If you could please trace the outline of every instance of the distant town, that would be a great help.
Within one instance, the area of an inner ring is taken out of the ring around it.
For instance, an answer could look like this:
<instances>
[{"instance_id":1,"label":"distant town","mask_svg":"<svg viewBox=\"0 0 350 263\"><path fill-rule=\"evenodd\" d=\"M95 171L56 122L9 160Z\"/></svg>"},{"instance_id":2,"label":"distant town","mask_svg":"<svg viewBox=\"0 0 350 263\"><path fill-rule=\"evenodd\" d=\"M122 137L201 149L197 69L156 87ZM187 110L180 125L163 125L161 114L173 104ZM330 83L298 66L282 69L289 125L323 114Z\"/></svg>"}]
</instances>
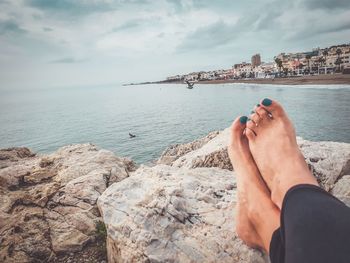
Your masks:
<instances>
[{"instance_id":1,"label":"distant town","mask_svg":"<svg viewBox=\"0 0 350 263\"><path fill-rule=\"evenodd\" d=\"M187 74L181 75L170 76L166 78L166 82L193 81L227 80L232 79L259 79L285 77L312 75L331 74L337 73L350 74L350 44L344 44L327 47L328 48L316 48L311 51L294 53L281 53L274 57L274 61L270 62L262 62L260 54L256 54L251 57L251 62L242 62L234 65L229 69L221 69L210 71L206 71L192 72Z\"/></svg>"},{"instance_id":2,"label":"distant town","mask_svg":"<svg viewBox=\"0 0 350 263\"><path fill-rule=\"evenodd\" d=\"M254 54L251 58L251 62L243 62L235 64L230 69L220 69L209 71L198 71L180 75L168 76L165 80L150 82L135 83L123 84L127 85L154 84L169 83L193 83L201 83L205 84L212 83L245 83L280 84L350 84L350 44L343 44L339 45L335 45L324 48L315 48L311 51L292 53L281 53L275 56L273 61L267 62L263 62L260 54Z\"/></svg>"}]
</instances>

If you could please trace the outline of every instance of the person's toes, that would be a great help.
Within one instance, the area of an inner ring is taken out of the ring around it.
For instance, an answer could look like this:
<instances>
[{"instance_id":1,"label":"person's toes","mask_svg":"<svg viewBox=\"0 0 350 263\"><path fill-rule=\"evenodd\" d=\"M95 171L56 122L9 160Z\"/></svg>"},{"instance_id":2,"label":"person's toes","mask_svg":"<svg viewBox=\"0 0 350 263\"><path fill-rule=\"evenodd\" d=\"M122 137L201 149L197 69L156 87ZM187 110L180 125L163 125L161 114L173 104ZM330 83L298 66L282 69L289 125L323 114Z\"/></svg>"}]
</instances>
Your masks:
<instances>
[{"instance_id":1,"label":"person's toes","mask_svg":"<svg viewBox=\"0 0 350 263\"><path fill-rule=\"evenodd\" d=\"M252 113L250 116L250 120L254 122L256 126L258 126L261 120L260 116L256 113L255 112L255 111L250 112Z\"/></svg>"},{"instance_id":2,"label":"person's toes","mask_svg":"<svg viewBox=\"0 0 350 263\"><path fill-rule=\"evenodd\" d=\"M241 139L243 135L243 132L246 127L246 124L248 120L248 117L246 116L239 116L241 117L237 117L233 122L231 126L231 142L234 143Z\"/></svg>"},{"instance_id":3,"label":"person's toes","mask_svg":"<svg viewBox=\"0 0 350 263\"><path fill-rule=\"evenodd\" d=\"M246 116L240 116L242 117L237 117L234 121L231 126L231 137L238 137L240 138L243 134L244 129L246 128L246 124L248 120L248 117Z\"/></svg>"},{"instance_id":4,"label":"person's toes","mask_svg":"<svg viewBox=\"0 0 350 263\"><path fill-rule=\"evenodd\" d=\"M265 109L272 114L273 117L279 117L284 115L285 114L283 109L282 107L277 101L269 99L270 98L266 98L262 100L260 104L261 104L261 108L263 108Z\"/></svg>"},{"instance_id":5,"label":"person's toes","mask_svg":"<svg viewBox=\"0 0 350 263\"><path fill-rule=\"evenodd\" d=\"M239 116L241 117L237 117L233 122L231 126L231 133L229 147L229 153L230 153L238 147L239 149L243 138L245 138L244 135L244 131L246 127L246 124L248 120L248 117L246 116Z\"/></svg>"},{"instance_id":6,"label":"person's toes","mask_svg":"<svg viewBox=\"0 0 350 263\"><path fill-rule=\"evenodd\" d=\"M260 118L260 122L263 122L267 120L267 121L270 120L270 115L268 114L270 114L268 110L261 106L260 106L256 108L255 107L255 112Z\"/></svg>"},{"instance_id":7,"label":"person's toes","mask_svg":"<svg viewBox=\"0 0 350 263\"><path fill-rule=\"evenodd\" d=\"M249 120L246 125L245 135L246 135L249 140L254 140L256 136L256 131L255 131L257 127L255 123L253 121Z\"/></svg>"}]
</instances>

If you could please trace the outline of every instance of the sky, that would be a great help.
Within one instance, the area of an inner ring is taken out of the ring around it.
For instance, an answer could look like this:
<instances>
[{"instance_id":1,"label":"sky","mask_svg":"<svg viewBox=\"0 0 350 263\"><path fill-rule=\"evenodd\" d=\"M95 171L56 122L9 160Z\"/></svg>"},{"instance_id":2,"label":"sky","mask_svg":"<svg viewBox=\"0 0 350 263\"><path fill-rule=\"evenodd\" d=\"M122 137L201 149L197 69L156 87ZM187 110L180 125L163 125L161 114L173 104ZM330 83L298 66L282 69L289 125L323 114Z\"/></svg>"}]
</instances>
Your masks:
<instances>
[{"instance_id":1,"label":"sky","mask_svg":"<svg viewBox=\"0 0 350 263\"><path fill-rule=\"evenodd\" d=\"M350 0L344 0L193 0L0 0L0 89L21 89L33 87L53 87L84 86L161 80L171 75L182 74L194 71L231 68L233 64L249 60L253 54L260 53L263 61L272 61L274 56L281 52L307 51L317 47L323 47L350 42Z\"/></svg>"}]
</instances>

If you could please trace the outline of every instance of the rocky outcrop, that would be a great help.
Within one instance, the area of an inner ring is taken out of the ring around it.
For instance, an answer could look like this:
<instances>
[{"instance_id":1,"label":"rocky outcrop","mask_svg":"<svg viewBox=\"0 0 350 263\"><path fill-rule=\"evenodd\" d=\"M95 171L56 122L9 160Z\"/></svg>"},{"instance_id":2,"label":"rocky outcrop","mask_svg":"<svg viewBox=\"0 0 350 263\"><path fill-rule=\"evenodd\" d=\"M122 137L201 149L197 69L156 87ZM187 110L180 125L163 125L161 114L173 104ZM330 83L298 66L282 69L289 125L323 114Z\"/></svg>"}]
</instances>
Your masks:
<instances>
[{"instance_id":1,"label":"rocky outcrop","mask_svg":"<svg viewBox=\"0 0 350 263\"><path fill-rule=\"evenodd\" d=\"M350 207L350 175L345 175L337 182L331 192L331 193L343 202L348 206Z\"/></svg>"},{"instance_id":2,"label":"rocky outcrop","mask_svg":"<svg viewBox=\"0 0 350 263\"><path fill-rule=\"evenodd\" d=\"M211 140L217 136L220 132L219 131L215 131L208 134L208 135L204 137L189 143L172 145L167 148L162 154L158 161L158 163L163 164L171 164L175 161L180 157L190 152L192 152L200 148L205 145Z\"/></svg>"},{"instance_id":3,"label":"rocky outcrop","mask_svg":"<svg viewBox=\"0 0 350 263\"><path fill-rule=\"evenodd\" d=\"M332 188L338 179L347 174L350 174L350 144L335 142L315 142L304 140L298 136L297 140L300 148L311 170L318 180L321 185L328 191ZM218 168L233 170L227 155L227 147L229 132L229 128L217 133L216 138L206 138L208 142L202 146L184 154L172 154L173 162L166 162L162 161L167 159L168 150L164 151L157 163L160 164L166 164L177 167L197 168L200 167L220 167ZM187 143L185 148L190 148L191 143ZM177 145L177 149L181 149L181 145Z\"/></svg>"},{"instance_id":4,"label":"rocky outcrop","mask_svg":"<svg viewBox=\"0 0 350 263\"><path fill-rule=\"evenodd\" d=\"M267 257L260 252L249 248L240 241L235 232L235 222L236 190L235 175L227 155L228 129L220 132L214 132L205 137L193 142L169 147L162 155L153 167L143 165L137 168L131 160L120 158L108 151L99 149L92 144L71 145L60 149L52 154L44 156L36 155L26 148L13 148L0 151L0 262L102 262L107 260L106 247L109 262L268 262ZM311 170L322 186L350 206L350 144L330 142L311 142L298 138L298 143Z\"/></svg>"},{"instance_id":5,"label":"rocky outcrop","mask_svg":"<svg viewBox=\"0 0 350 263\"><path fill-rule=\"evenodd\" d=\"M83 144L64 147L52 154L45 156L36 155L26 148L13 148L0 151L0 262L87 262L101 262L105 257L103 229L104 225L100 223L101 217L96 205L97 199L109 185L128 177L130 170L134 169L133 163L129 160L116 157L112 152L101 150L90 144Z\"/></svg>"},{"instance_id":6,"label":"rocky outcrop","mask_svg":"<svg viewBox=\"0 0 350 263\"><path fill-rule=\"evenodd\" d=\"M154 167L143 166L130 176L121 182L111 185L101 196L97 201L108 230L108 238L107 245L109 262L264 262L268 262L267 257L255 250L250 249L239 240L234 230L234 213L236 202L236 192L235 175L227 155L227 146L229 129L222 131L201 139L202 143L198 145L198 141L181 145L172 146L164 152ZM349 205L350 195L349 165L350 157L350 144L329 142L311 142L298 138L299 145L311 170L323 187L328 190Z\"/></svg>"},{"instance_id":7,"label":"rocky outcrop","mask_svg":"<svg viewBox=\"0 0 350 263\"><path fill-rule=\"evenodd\" d=\"M320 183L327 191L331 190L338 181L345 175L350 175L350 144L345 143L333 142L314 142L308 141L298 138L298 143L302 151L311 170Z\"/></svg>"},{"instance_id":8,"label":"rocky outcrop","mask_svg":"<svg viewBox=\"0 0 350 263\"><path fill-rule=\"evenodd\" d=\"M263 256L260 252L248 249L237 237L234 231L234 209L236 200L235 193L235 177L231 171L215 168L200 168L196 169L178 168L162 165L158 165L152 168L144 166L140 168L129 178L108 188L99 199L98 203L108 230L108 239L107 243L109 262L265 262Z\"/></svg>"},{"instance_id":9,"label":"rocky outcrop","mask_svg":"<svg viewBox=\"0 0 350 263\"><path fill-rule=\"evenodd\" d=\"M192 143L188 143L183 145L170 146L168 149L163 152L157 163L160 164L165 164L177 167L197 168L200 167L217 167L219 168L233 170L232 166L229 160L227 152L227 146L229 133L229 129L225 129L224 131L218 132L213 132L200 140L203 142L199 147L191 147ZM178 149L175 151L171 151L171 157L172 161L170 162L168 157L169 153L169 149L174 149L172 148ZM197 141L192 142L196 146L198 146ZM190 151L185 151L182 149L194 149ZM215 137L212 135L215 134Z\"/></svg>"}]
</instances>

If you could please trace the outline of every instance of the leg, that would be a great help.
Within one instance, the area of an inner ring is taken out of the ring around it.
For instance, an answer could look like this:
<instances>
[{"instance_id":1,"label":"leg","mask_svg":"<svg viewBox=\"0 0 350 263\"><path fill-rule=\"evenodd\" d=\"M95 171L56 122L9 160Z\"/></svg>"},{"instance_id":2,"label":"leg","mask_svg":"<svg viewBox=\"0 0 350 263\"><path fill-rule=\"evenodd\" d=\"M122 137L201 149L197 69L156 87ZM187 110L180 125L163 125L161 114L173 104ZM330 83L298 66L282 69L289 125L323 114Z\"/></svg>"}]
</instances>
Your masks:
<instances>
[{"instance_id":1,"label":"leg","mask_svg":"<svg viewBox=\"0 0 350 263\"><path fill-rule=\"evenodd\" d=\"M279 103L268 99L264 99L251 116L251 120L247 124L247 136L249 140L249 147L256 163L261 173L271 192L271 198L278 207L281 208L283 199L287 191L293 186L299 184L307 184L318 185L316 180L310 172L302 154L297 145L295 132L292 124L287 115Z\"/></svg>"},{"instance_id":2,"label":"leg","mask_svg":"<svg viewBox=\"0 0 350 263\"><path fill-rule=\"evenodd\" d=\"M247 138L243 133L246 127L247 117L236 118L231 127L231 132L230 141L228 149L229 156L236 173L237 179L238 199L236 211L236 230L239 237L249 246L263 249L268 253L271 240L272 234L279 226L280 212L270 199L270 193L264 182L254 161L250 152Z\"/></svg>"},{"instance_id":3,"label":"leg","mask_svg":"<svg viewBox=\"0 0 350 263\"><path fill-rule=\"evenodd\" d=\"M304 263L343 262L349 262L350 256L349 248L350 240L350 209L319 187L316 180L309 170L296 142L294 128L280 104L275 101L264 99L251 116L252 121L247 123L247 134L250 149L263 178L271 190L271 198L281 209L281 229L274 232L270 247L270 255L272 263L283 262L290 263L299 262Z\"/></svg>"},{"instance_id":4,"label":"leg","mask_svg":"<svg viewBox=\"0 0 350 263\"><path fill-rule=\"evenodd\" d=\"M349 248L350 240L350 208L334 197L319 187L312 185L298 185L291 188L287 193L283 202L281 216L281 226L280 230L275 232L271 244L270 257L272 263L277 263L281 262L290 263L298 262L303 263L326 263L331 262L342 263L346 263L350 261L350 252Z\"/></svg>"}]
</instances>

